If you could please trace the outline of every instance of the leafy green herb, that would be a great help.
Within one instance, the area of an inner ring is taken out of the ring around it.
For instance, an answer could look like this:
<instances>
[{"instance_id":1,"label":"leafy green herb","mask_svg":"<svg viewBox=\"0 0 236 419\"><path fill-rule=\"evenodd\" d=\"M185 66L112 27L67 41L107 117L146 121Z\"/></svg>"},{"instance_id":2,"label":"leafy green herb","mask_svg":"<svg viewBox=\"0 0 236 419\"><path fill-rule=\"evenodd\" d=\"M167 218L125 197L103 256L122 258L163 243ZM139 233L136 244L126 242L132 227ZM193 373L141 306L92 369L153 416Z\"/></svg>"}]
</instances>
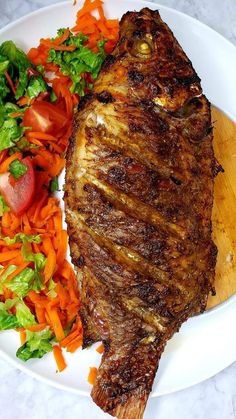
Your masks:
<instances>
[{"instance_id":1,"label":"leafy green herb","mask_svg":"<svg viewBox=\"0 0 236 419\"><path fill-rule=\"evenodd\" d=\"M22 360L22 361L26 361L32 358L42 358L44 355L52 350L52 345L50 342L53 336L52 332L50 331L48 327L43 330L39 332L33 332L27 331L26 334L26 343L19 348L16 354L16 356Z\"/></svg>"},{"instance_id":2,"label":"leafy green herb","mask_svg":"<svg viewBox=\"0 0 236 419\"><path fill-rule=\"evenodd\" d=\"M10 92L10 88L8 87L6 77L4 75L0 74L0 101L6 98L7 96Z\"/></svg>"},{"instance_id":3,"label":"leafy green herb","mask_svg":"<svg viewBox=\"0 0 236 419\"><path fill-rule=\"evenodd\" d=\"M41 253L40 252L36 253L32 253L31 248L28 244L26 240L23 244L22 249L21 248L23 258L27 261L35 262L34 263L34 281L32 285L32 289L36 291L39 291L45 288L42 277L41 273L45 266L46 260L45 256Z\"/></svg>"},{"instance_id":4,"label":"leafy green herb","mask_svg":"<svg viewBox=\"0 0 236 419\"><path fill-rule=\"evenodd\" d=\"M5 213L3 212L8 212L10 210L5 201L5 200L1 194L0 195L0 216L1 216Z\"/></svg>"},{"instance_id":5,"label":"leafy green herb","mask_svg":"<svg viewBox=\"0 0 236 419\"><path fill-rule=\"evenodd\" d=\"M23 297L28 293L31 288L32 290L32 284L34 277L34 271L32 268L26 267L26 268L16 275L9 281L8 283L6 278L5 286L12 291L19 297Z\"/></svg>"},{"instance_id":6,"label":"leafy green herb","mask_svg":"<svg viewBox=\"0 0 236 419\"><path fill-rule=\"evenodd\" d=\"M8 119L6 119L3 123L0 129L0 151L7 149L15 145L15 143L19 140L23 133L23 128L18 125L16 120L12 118Z\"/></svg>"},{"instance_id":7,"label":"leafy green herb","mask_svg":"<svg viewBox=\"0 0 236 419\"><path fill-rule=\"evenodd\" d=\"M38 96L41 92L46 92L47 90L47 85L42 76L40 75L38 75L30 78L28 86L26 90L26 96L27 96L31 99Z\"/></svg>"},{"instance_id":8,"label":"leafy green herb","mask_svg":"<svg viewBox=\"0 0 236 419\"><path fill-rule=\"evenodd\" d=\"M9 167L9 171L16 180L18 179L26 173L28 169L28 167L17 159L12 162L11 163Z\"/></svg>"},{"instance_id":9,"label":"leafy green herb","mask_svg":"<svg viewBox=\"0 0 236 419\"><path fill-rule=\"evenodd\" d=\"M47 294L50 298L54 298L57 297L57 294L55 290L56 284L51 277L48 284L48 288L49 292L48 290Z\"/></svg>"},{"instance_id":10,"label":"leafy green herb","mask_svg":"<svg viewBox=\"0 0 236 419\"><path fill-rule=\"evenodd\" d=\"M5 56L1 55L0 56L0 74L2 75L8 70L9 62L9 61Z\"/></svg>"},{"instance_id":11,"label":"leafy green herb","mask_svg":"<svg viewBox=\"0 0 236 419\"><path fill-rule=\"evenodd\" d=\"M0 294L3 294L3 283L5 286L5 282L8 276L15 271L16 267L15 265L12 265L8 266L6 270L1 274L0 281Z\"/></svg>"},{"instance_id":12,"label":"leafy green herb","mask_svg":"<svg viewBox=\"0 0 236 419\"><path fill-rule=\"evenodd\" d=\"M19 300L16 304L16 317L18 321L18 322L22 327L26 328L36 323L34 315L33 315L28 307L23 301L24 300Z\"/></svg>"},{"instance_id":13,"label":"leafy green herb","mask_svg":"<svg viewBox=\"0 0 236 419\"><path fill-rule=\"evenodd\" d=\"M45 288L42 277L41 272L44 268L45 266L46 260L45 256L41 253L40 252L35 254L34 255L33 259L34 257L35 269L35 277L33 286L33 290L34 290L37 292Z\"/></svg>"},{"instance_id":14,"label":"leafy green herb","mask_svg":"<svg viewBox=\"0 0 236 419\"><path fill-rule=\"evenodd\" d=\"M18 233L12 238L6 236L1 238L6 241L7 245L11 245L17 243L25 243L27 242L32 243L36 243L38 244L42 242L40 235L34 235L26 234L21 232L19 233Z\"/></svg>"},{"instance_id":15,"label":"leafy green herb","mask_svg":"<svg viewBox=\"0 0 236 419\"><path fill-rule=\"evenodd\" d=\"M45 74L45 70L43 65L39 64L41 65L36 66L36 70L41 74L44 75Z\"/></svg>"},{"instance_id":16,"label":"leafy green herb","mask_svg":"<svg viewBox=\"0 0 236 419\"><path fill-rule=\"evenodd\" d=\"M18 82L15 97L17 101L24 93L28 83L28 78L27 69L32 66L25 53L19 48L17 48L15 44L11 41L6 41L1 44L0 48L0 52L1 56L6 57L9 61L9 68L13 74L17 69L17 76Z\"/></svg>"},{"instance_id":17,"label":"leafy green herb","mask_svg":"<svg viewBox=\"0 0 236 419\"><path fill-rule=\"evenodd\" d=\"M14 307L16 303L18 300L18 298L13 298L15 299L8 299L3 303L4 302L0 302L0 310L9 310Z\"/></svg>"},{"instance_id":18,"label":"leafy green herb","mask_svg":"<svg viewBox=\"0 0 236 419\"><path fill-rule=\"evenodd\" d=\"M9 310L15 305L16 299L7 299L5 303L0 302L0 330L3 330L14 329L20 326L18 320L16 316L8 312L8 310Z\"/></svg>"},{"instance_id":19,"label":"leafy green herb","mask_svg":"<svg viewBox=\"0 0 236 419\"><path fill-rule=\"evenodd\" d=\"M7 312L0 309L0 330L3 330L14 329L20 326L17 319L16 316L8 313Z\"/></svg>"},{"instance_id":20,"label":"leafy green herb","mask_svg":"<svg viewBox=\"0 0 236 419\"><path fill-rule=\"evenodd\" d=\"M22 151L34 148L34 149L39 147L38 145L32 144L27 141L25 137L22 137L18 142L17 140L17 145L13 146L9 151L9 153L10 155L14 153L19 151L22 152Z\"/></svg>"},{"instance_id":21,"label":"leafy green herb","mask_svg":"<svg viewBox=\"0 0 236 419\"><path fill-rule=\"evenodd\" d=\"M15 271L16 267L15 265L9 265L5 271L4 272L3 274L2 272L0 279L0 283L2 283L3 284L9 275Z\"/></svg>"},{"instance_id":22,"label":"leafy green herb","mask_svg":"<svg viewBox=\"0 0 236 419\"><path fill-rule=\"evenodd\" d=\"M10 289L15 292L18 296L22 297L26 295L29 290L33 290L38 291L44 289L45 285L44 285L41 273L45 266L46 261L46 257L41 253L32 253L30 243L40 243L41 239L39 235L28 235L24 233L17 233L13 238L5 237L1 238L9 245L17 243L24 243L21 249L22 255L25 261L34 262L34 269L30 268L26 268L20 273L14 277L12 279L8 284L7 278L15 269L15 265L10 265L7 271L2 274L0 278L0 282L4 283L6 287Z\"/></svg>"},{"instance_id":23,"label":"leafy green herb","mask_svg":"<svg viewBox=\"0 0 236 419\"><path fill-rule=\"evenodd\" d=\"M50 100L51 102L55 102L57 99L57 97L54 91L55 90L51 90L50 95Z\"/></svg>"},{"instance_id":24,"label":"leafy green herb","mask_svg":"<svg viewBox=\"0 0 236 419\"><path fill-rule=\"evenodd\" d=\"M50 188L50 189L52 193L58 191L59 189L58 177L56 176L57 177L53 177L51 181Z\"/></svg>"},{"instance_id":25,"label":"leafy green herb","mask_svg":"<svg viewBox=\"0 0 236 419\"><path fill-rule=\"evenodd\" d=\"M21 65L21 66L26 68L31 66L31 64L27 57L27 55L19 48L17 48L15 44L11 41L6 41L1 44L0 49L0 54L8 58L10 62L15 64L16 65Z\"/></svg>"},{"instance_id":26,"label":"leafy green herb","mask_svg":"<svg viewBox=\"0 0 236 419\"><path fill-rule=\"evenodd\" d=\"M96 79L100 70L105 57L104 45L106 40L99 41L97 45L98 49L97 54L82 44L89 38L81 33L75 36L70 31L70 35L64 43L67 46L74 46L77 48L73 51L57 51L52 48L49 52L49 56L48 61L59 65L61 73L69 77L72 81L72 85L70 89L72 93L76 93L83 97L86 86L85 79L80 75L83 73L90 73L92 79ZM64 33L65 29L61 29L57 32L59 36Z\"/></svg>"}]
</instances>

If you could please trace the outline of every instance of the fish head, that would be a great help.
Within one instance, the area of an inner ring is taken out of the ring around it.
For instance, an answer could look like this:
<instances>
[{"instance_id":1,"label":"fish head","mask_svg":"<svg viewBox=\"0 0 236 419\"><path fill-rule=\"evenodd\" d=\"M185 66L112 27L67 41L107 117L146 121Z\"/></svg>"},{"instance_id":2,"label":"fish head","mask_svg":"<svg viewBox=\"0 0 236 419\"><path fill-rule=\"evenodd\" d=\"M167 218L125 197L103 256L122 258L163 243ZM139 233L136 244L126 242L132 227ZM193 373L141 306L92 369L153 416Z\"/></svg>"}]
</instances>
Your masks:
<instances>
[{"instance_id":1,"label":"fish head","mask_svg":"<svg viewBox=\"0 0 236 419\"><path fill-rule=\"evenodd\" d=\"M200 79L196 74L191 63L174 37L170 36L170 31L166 24L162 21L158 10L151 10L147 8L143 8L140 12L127 12L122 18L120 22L120 31L119 40L113 52L105 61L103 69L106 74L106 80L104 80L104 85L110 86L113 91L118 91L129 96L134 96L141 100L144 100L165 111L177 112L187 103L193 98L201 95Z\"/></svg>"}]
</instances>

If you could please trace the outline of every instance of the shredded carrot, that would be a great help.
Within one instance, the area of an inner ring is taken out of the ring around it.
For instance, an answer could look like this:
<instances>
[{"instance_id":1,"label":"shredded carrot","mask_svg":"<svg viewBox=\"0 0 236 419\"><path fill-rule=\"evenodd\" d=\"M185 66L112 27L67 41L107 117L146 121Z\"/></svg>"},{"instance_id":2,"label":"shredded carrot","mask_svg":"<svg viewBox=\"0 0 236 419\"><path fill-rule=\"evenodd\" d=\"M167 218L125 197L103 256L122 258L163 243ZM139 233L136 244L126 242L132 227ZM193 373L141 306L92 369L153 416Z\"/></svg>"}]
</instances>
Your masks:
<instances>
[{"instance_id":1,"label":"shredded carrot","mask_svg":"<svg viewBox=\"0 0 236 419\"><path fill-rule=\"evenodd\" d=\"M46 323L45 313L45 309L41 307L38 307L36 304L35 306L35 310L37 319L39 323Z\"/></svg>"},{"instance_id":2,"label":"shredded carrot","mask_svg":"<svg viewBox=\"0 0 236 419\"><path fill-rule=\"evenodd\" d=\"M27 329L28 330L32 332L38 332L44 330L47 325L47 323L42 323L40 324L41 323L33 325L32 326L28 326Z\"/></svg>"},{"instance_id":3,"label":"shredded carrot","mask_svg":"<svg viewBox=\"0 0 236 419\"><path fill-rule=\"evenodd\" d=\"M16 89L14 84L10 76L7 71L4 73L4 74L10 86L12 91L14 94L15 96L16 92Z\"/></svg>"},{"instance_id":4,"label":"shredded carrot","mask_svg":"<svg viewBox=\"0 0 236 419\"><path fill-rule=\"evenodd\" d=\"M60 342L60 345L63 347L67 347L67 345L73 341L78 335L78 331L76 330L73 332L72 332L65 338Z\"/></svg>"},{"instance_id":5,"label":"shredded carrot","mask_svg":"<svg viewBox=\"0 0 236 419\"><path fill-rule=\"evenodd\" d=\"M24 106L29 105L30 101L31 100L27 97L24 97L20 98L17 102L18 105L20 106Z\"/></svg>"},{"instance_id":6,"label":"shredded carrot","mask_svg":"<svg viewBox=\"0 0 236 419\"><path fill-rule=\"evenodd\" d=\"M12 118L22 117L22 112L14 112L8 115L11 117Z\"/></svg>"},{"instance_id":7,"label":"shredded carrot","mask_svg":"<svg viewBox=\"0 0 236 419\"><path fill-rule=\"evenodd\" d=\"M67 46L64 45L60 45L56 46L56 44L53 48L57 51L73 51L77 48L76 47L71 45Z\"/></svg>"},{"instance_id":8,"label":"shredded carrot","mask_svg":"<svg viewBox=\"0 0 236 419\"><path fill-rule=\"evenodd\" d=\"M57 367L60 372L64 370L66 367L67 366L63 355L61 347L59 345L55 345L54 347L53 345L53 352L54 356L57 366Z\"/></svg>"},{"instance_id":9,"label":"shredded carrot","mask_svg":"<svg viewBox=\"0 0 236 419\"><path fill-rule=\"evenodd\" d=\"M53 141L57 141L57 138L49 134L48 134L41 132L30 132L30 131L26 133L27 138L32 138L42 140Z\"/></svg>"},{"instance_id":10,"label":"shredded carrot","mask_svg":"<svg viewBox=\"0 0 236 419\"><path fill-rule=\"evenodd\" d=\"M0 164L3 162L8 152L7 148L6 150L2 150L0 153Z\"/></svg>"},{"instance_id":11,"label":"shredded carrot","mask_svg":"<svg viewBox=\"0 0 236 419\"><path fill-rule=\"evenodd\" d=\"M0 253L0 263L3 262L7 261L12 259L20 254L20 251L18 250L9 250L11 251L7 251Z\"/></svg>"},{"instance_id":12,"label":"shredded carrot","mask_svg":"<svg viewBox=\"0 0 236 419\"><path fill-rule=\"evenodd\" d=\"M104 345L102 344L96 348L96 351L100 354L102 354L104 351Z\"/></svg>"},{"instance_id":13,"label":"shredded carrot","mask_svg":"<svg viewBox=\"0 0 236 419\"><path fill-rule=\"evenodd\" d=\"M88 384L94 385L96 379L97 373L97 368L95 367L90 367L90 368L87 380L90 383Z\"/></svg>"},{"instance_id":14,"label":"shredded carrot","mask_svg":"<svg viewBox=\"0 0 236 419\"><path fill-rule=\"evenodd\" d=\"M21 345L24 345L26 341L26 331L25 330L21 330L19 331L20 335L20 339Z\"/></svg>"},{"instance_id":15,"label":"shredded carrot","mask_svg":"<svg viewBox=\"0 0 236 419\"><path fill-rule=\"evenodd\" d=\"M46 263L44 271L45 282L47 282L53 275L56 269L56 254L54 250L51 250L48 254Z\"/></svg>"},{"instance_id":16,"label":"shredded carrot","mask_svg":"<svg viewBox=\"0 0 236 419\"><path fill-rule=\"evenodd\" d=\"M60 342L64 337L64 331L56 308L47 308L47 312L51 323L51 325L55 333L55 335L58 341Z\"/></svg>"},{"instance_id":17,"label":"shredded carrot","mask_svg":"<svg viewBox=\"0 0 236 419\"><path fill-rule=\"evenodd\" d=\"M66 41L69 36L70 32L69 28L66 28L66 29L62 35L58 37L54 40L54 44L59 45Z\"/></svg>"}]
</instances>

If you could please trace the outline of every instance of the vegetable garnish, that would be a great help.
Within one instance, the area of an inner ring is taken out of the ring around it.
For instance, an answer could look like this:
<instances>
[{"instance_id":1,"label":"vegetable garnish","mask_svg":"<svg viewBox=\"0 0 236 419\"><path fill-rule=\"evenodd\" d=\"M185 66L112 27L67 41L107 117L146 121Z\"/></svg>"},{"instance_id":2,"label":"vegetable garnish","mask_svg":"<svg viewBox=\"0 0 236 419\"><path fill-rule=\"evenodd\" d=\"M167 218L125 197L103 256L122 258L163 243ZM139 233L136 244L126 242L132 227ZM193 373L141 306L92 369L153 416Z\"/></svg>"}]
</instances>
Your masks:
<instances>
[{"instance_id":1,"label":"vegetable garnish","mask_svg":"<svg viewBox=\"0 0 236 419\"><path fill-rule=\"evenodd\" d=\"M90 368L87 380L90 383L88 384L94 385L96 379L97 373L97 368L95 367L90 367Z\"/></svg>"},{"instance_id":2,"label":"vegetable garnish","mask_svg":"<svg viewBox=\"0 0 236 419\"><path fill-rule=\"evenodd\" d=\"M65 166L65 154L72 129L72 120L75 108L81 97L91 89L107 53L111 52L118 38L118 21L105 19L101 0L85 0L83 7L77 12L76 23L72 29L67 28L59 29L55 38L41 39L38 47L30 50L27 55L11 41L4 41L0 47L0 330L15 329L20 333L21 345L16 354L23 362L33 358L40 358L49 352L53 351L58 370L62 371L66 366L62 351L74 352L82 345L83 335L82 325L78 312L80 304L77 280L73 269L67 260L67 234L62 225L62 210L55 194L59 189L58 177ZM92 368L89 381L94 382L96 369ZM103 345L96 349L102 354ZM98 17L92 16L95 10Z\"/></svg>"}]
</instances>

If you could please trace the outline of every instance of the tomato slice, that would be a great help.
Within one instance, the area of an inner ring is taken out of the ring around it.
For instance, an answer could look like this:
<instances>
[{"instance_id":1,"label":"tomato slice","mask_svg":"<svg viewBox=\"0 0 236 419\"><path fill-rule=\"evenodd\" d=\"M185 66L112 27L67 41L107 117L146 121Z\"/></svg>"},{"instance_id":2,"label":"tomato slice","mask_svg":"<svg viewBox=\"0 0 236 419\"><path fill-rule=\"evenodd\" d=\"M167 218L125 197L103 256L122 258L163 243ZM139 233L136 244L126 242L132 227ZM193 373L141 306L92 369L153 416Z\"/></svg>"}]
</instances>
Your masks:
<instances>
[{"instance_id":1,"label":"tomato slice","mask_svg":"<svg viewBox=\"0 0 236 419\"><path fill-rule=\"evenodd\" d=\"M35 188L35 175L32 161L30 157L25 157L27 158L22 159L22 163L27 166L28 169L24 175L14 182L14 185L11 184L10 177L10 173L5 173L0 175L0 190L7 204L10 208L16 215L20 215L29 207L32 202L34 194Z\"/></svg>"},{"instance_id":2,"label":"tomato slice","mask_svg":"<svg viewBox=\"0 0 236 419\"><path fill-rule=\"evenodd\" d=\"M67 115L60 109L55 105L51 103L43 101L35 101L25 112L23 120L23 126L32 127L32 131L41 132L56 136L69 122Z\"/></svg>"}]
</instances>

